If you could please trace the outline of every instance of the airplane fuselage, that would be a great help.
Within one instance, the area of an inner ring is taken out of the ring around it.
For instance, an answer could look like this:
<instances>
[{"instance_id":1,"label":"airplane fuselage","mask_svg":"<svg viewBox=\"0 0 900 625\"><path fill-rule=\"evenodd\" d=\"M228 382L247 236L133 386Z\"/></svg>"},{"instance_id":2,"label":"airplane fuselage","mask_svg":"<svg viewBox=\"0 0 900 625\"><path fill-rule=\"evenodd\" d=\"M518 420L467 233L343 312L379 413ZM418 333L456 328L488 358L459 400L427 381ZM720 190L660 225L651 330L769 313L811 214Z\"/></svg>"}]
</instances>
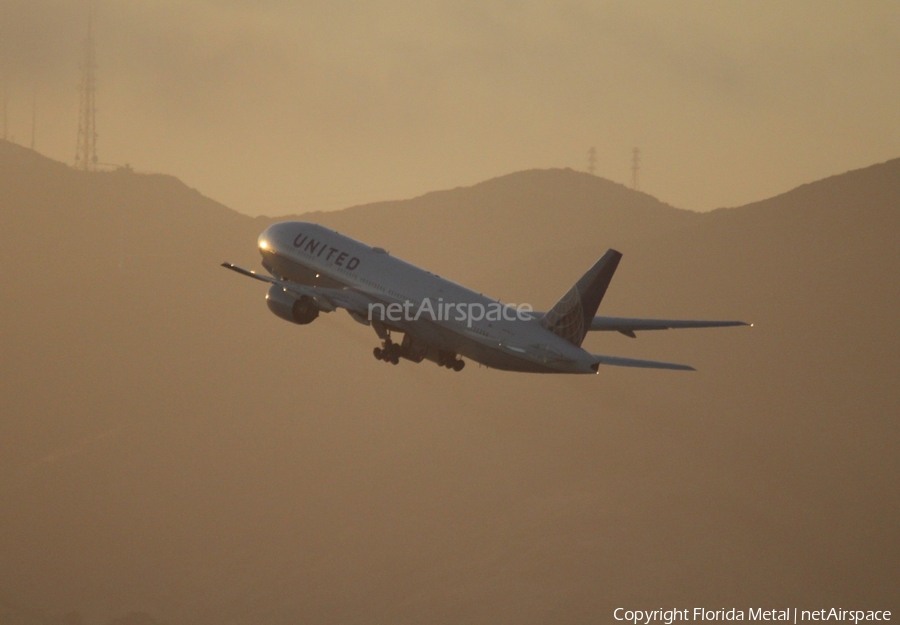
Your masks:
<instances>
[{"instance_id":1,"label":"airplane fuselage","mask_svg":"<svg viewBox=\"0 0 900 625\"><path fill-rule=\"evenodd\" d=\"M276 277L305 286L356 291L376 302L372 318L362 319L358 313L351 313L355 319L409 335L419 344L450 354L458 354L492 368L517 371L546 372L596 373L596 363L591 354L543 327L538 320L509 307L502 309L497 301L397 258L380 248L375 248L319 225L305 222L282 222L271 226L260 235L258 243L264 266ZM473 310L495 311L479 319L463 313Z\"/></svg>"},{"instance_id":2,"label":"airplane fuselage","mask_svg":"<svg viewBox=\"0 0 900 625\"><path fill-rule=\"evenodd\" d=\"M403 359L418 363L426 359L458 372L466 365L460 355L491 368L513 371L547 373L596 373L601 365L676 370L695 370L689 365L590 353L580 347L590 331L615 331L633 338L638 331L751 325L741 321L684 320L597 316L596 314L623 254L609 248L546 313L533 312L528 304L504 304L390 255L385 249L370 246L319 225L305 222L280 222L269 227L257 239L263 265L271 275L262 275L224 261L221 266L269 285L266 301L271 312L283 319L301 325L309 324L322 313L344 308L355 321L372 327L383 343L372 350L375 358L396 365Z\"/></svg>"}]
</instances>

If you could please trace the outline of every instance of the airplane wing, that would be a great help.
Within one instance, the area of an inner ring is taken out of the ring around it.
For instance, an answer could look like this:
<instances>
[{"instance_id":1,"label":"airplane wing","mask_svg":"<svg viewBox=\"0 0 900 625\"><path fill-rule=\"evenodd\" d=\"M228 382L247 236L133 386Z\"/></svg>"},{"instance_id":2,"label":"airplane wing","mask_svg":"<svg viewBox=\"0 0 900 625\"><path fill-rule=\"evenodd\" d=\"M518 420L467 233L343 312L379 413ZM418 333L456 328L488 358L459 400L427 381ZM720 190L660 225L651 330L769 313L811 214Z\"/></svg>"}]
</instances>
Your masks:
<instances>
[{"instance_id":1,"label":"airplane wing","mask_svg":"<svg viewBox=\"0 0 900 625\"><path fill-rule=\"evenodd\" d=\"M300 297L304 296L312 298L320 309L328 313L338 308L343 308L347 310L356 318L360 315L364 319L368 314L368 305L379 301L355 290L326 288L303 285L288 281L278 279L268 275L257 273L224 261L221 266L251 278L278 286Z\"/></svg>"},{"instance_id":2,"label":"airplane wing","mask_svg":"<svg viewBox=\"0 0 900 625\"><path fill-rule=\"evenodd\" d=\"M683 370L696 371L696 369L690 366L681 364L628 358L602 355L592 354L595 360L595 365L619 366L628 367L647 368L677 370Z\"/></svg>"},{"instance_id":3,"label":"airplane wing","mask_svg":"<svg viewBox=\"0 0 900 625\"><path fill-rule=\"evenodd\" d=\"M644 319L615 317L595 316L590 326L589 331L616 331L635 339L635 331L673 329L742 326L753 325L742 321L720 321Z\"/></svg>"}]
</instances>

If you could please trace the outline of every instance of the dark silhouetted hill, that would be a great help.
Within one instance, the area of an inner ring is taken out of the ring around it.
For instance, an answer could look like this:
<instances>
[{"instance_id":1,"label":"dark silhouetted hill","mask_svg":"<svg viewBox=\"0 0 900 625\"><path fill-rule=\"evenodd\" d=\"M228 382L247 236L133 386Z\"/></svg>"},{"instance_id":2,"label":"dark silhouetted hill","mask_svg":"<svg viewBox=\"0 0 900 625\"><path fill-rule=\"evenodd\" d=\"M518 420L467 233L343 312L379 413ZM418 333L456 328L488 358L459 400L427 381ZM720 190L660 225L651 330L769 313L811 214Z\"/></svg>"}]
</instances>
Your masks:
<instances>
[{"instance_id":1,"label":"dark silhouetted hill","mask_svg":"<svg viewBox=\"0 0 900 625\"><path fill-rule=\"evenodd\" d=\"M38 615L77 612L93 623L145 612L173 625L234 623L607 622L614 607L791 605L897 610L898 510L898 354L900 159L830 178L757 204L700 214L679 210L599 178L564 170L520 172L471 187L325 214L304 215L505 300L550 306L606 248L616 246L625 256L600 312L635 316L737 318L755 322L754 328L588 337L590 351L691 363L698 373L603 369L600 376L526 376L470 367L458 375L429 365L388 367L370 357L376 335L344 314L324 315L308 328L286 324L265 310L264 287L217 267L225 259L256 267L255 237L272 219L243 217L167 176L77 172L10 143L0 143L0 322L0 593Z\"/></svg>"}]
</instances>

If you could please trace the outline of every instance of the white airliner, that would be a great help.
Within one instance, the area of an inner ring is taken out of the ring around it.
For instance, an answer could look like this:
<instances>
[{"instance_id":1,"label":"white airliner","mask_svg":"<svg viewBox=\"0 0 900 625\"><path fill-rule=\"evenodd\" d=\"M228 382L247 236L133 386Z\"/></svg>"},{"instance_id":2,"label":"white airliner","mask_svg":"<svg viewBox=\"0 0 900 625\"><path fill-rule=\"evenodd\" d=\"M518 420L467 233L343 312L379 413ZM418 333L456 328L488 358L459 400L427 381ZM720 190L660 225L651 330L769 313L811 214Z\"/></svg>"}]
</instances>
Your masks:
<instances>
[{"instance_id":1,"label":"white airliner","mask_svg":"<svg viewBox=\"0 0 900 625\"><path fill-rule=\"evenodd\" d=\"M749 325L740 321L661 320L594 316L622 255L610 248L548 313L530 312L528 307L505 305L390 255L382 248L372 247L317 224L302 222L281 222L268 227L257 240L263 266L272 275L262 275L225 262L224 267L271 285L266 298L269 309L280 318L302 325L311 323L321 313L343 308L359 323L371 325L383 343L373 351L376 358L396 365L401 358L418 363L426 359L458 372L464 368L463 356L491 368L513 371L549 373L597 373L600 365L687 370L695 370L688 365L592 354L580 347L588 331L616 331L635 338L635 331Z\"/></svg>"}]
</instances>

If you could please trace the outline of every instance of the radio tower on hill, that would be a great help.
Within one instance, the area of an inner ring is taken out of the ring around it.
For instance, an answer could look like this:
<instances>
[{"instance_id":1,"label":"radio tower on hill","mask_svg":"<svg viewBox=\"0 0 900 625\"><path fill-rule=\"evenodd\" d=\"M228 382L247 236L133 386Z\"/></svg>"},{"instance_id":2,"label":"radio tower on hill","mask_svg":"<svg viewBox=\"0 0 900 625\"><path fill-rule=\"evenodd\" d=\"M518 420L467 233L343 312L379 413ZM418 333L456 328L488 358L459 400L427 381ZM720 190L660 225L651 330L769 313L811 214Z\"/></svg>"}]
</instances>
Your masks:
<instances>
[{"instance_id":1,"label":"radio tower on hill","mask_svg":"<svg viewBox=\"0 0 900 625\"><path fill-rule=\"evenodd\" d=\"M2 140L9 140L8 131L8 85L4 77L0 78L0 129L2 129Z\"/></svg>"},{"instance_id":2,"label":"radio tower on hill","mask_svg":"<svg viewBox=\"0 0 900 625\"><path fill-rule=\"evenodd\" d=\"M96 86L96 64L92 25L93 10L89 8L88 34L84 46L84 53L81 70L82 74L79 86L80 99L78 131L75 165L77 169L88 171L95 169L98 162L96 146L97 141L95 100Z\"/></svg>"}]
</instances>

